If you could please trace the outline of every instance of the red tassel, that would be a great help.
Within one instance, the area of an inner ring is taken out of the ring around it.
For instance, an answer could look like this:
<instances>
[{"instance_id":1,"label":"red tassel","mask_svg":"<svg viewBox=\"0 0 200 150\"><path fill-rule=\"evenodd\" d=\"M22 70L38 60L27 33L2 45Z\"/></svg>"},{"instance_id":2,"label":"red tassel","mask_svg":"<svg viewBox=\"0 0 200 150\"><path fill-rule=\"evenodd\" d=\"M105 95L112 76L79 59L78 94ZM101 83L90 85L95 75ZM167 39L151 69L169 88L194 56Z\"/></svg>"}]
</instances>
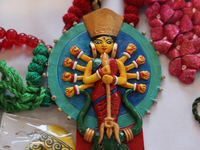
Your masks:
<instances>
[{"instance_id":1,"label":"red tassel","mask_svg":"<svg viewBox=\"0 0 200 150\"><path fill-rule=\"evenodd\" d=\"M124 10L124 14L133 14L138 15L139 13L139 8L136 7L131 5L126 5Z\"/></svg>"},{"instance_id":2,"label":"red tassel","mask_svg":"<svg viewBox=\"0 0 200 150\"><path fill-rule=\"evenodd\" d=\"M69 23L64 26L64 30L69 30L73 25L70 23Z\"/></svg>"},{"instance_id":3,"label":"red tassel","mask_svg":"<svg viewBox=\"0 0 200 150\"><path fill-rule=\"evenodd\" d=\"M78 7L78 8L82 10L83 14L85 14L89 13L91 9L91 5L89 1L87 0L74 0L73 3L73 5Z\"/></svg>"},{"instance_id":4,"label":"red tassel","mask_svg":"<svg viewBox=\"0 0 200 150\"><path fill-rule=\"evenodd\" d=\"M128 5L132 5L138 8L142 7L144 4L144 0L124 0L124 3Z\"/></svg>"},{"instance_id":5,"label":"red tassel","mask_svg":"<svg viewBox=\"0 0 200 150\"><path fill-rule=\"evenodd\" d=\"M125 14L124 17L124 22L125 22L129 24L130 23L134 23L134 27L136 27L136 25L137 25L139 21L139 17L137 15L133 14Z\"/></svg>"},{"instance_id":6,"label":"red tassel","mask_svg":"<svg viewBox=\"0 0 200 150\"><path fill-rule=\"evenodd\" d=\"M75 14L80 20L82 18L83 14L81 10L82 9L80 9L76 6L71 6L68 11L68 13L70 13Z\"/></svg>"},{"instance_id":7,"label":"red tassel","mask_svg":"<svg viewBox=\"0 0 200 150\"><path fill-rule=\"evenodd\" d=\"M79 19L75 14L71 13L68 13L63 16L63 21L65 24L69 24L67 23L73 24L75 22L79 23Z\"/></svg>"}]
</instances>

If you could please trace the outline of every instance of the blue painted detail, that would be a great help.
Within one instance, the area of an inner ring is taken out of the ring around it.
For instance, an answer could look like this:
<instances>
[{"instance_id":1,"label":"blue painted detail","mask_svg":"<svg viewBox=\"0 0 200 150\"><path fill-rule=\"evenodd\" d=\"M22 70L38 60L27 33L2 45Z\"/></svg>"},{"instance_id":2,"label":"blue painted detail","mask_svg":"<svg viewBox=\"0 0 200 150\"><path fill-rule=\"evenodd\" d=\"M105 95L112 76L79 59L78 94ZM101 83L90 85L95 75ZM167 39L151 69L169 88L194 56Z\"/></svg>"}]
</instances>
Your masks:
<instances>
[{"instance_id":1,"label":"blue painted detail","mask_svg":"<svg viewBox=\"0 0 200 150\"><path fill-rule=\"evenodd\" d=\"M98 99L94 101L93 106L94 106L98 103L104 99L106 99L106 95L104 95L98 98ZM111 95L116 92L117 92L117 88L116 88L111 91Z\"/></svg>"},{"instance_id":2,"label":"blue painted detail","mask_svg":"<svg viewBox=\"0 0 200 150\"><path fill-rule=\"evenodd\" d=\"M98 64L94 69L93 67L92 73L95 73L97 69L102 65L100 64Z\"/></svg>"}]
</instances>

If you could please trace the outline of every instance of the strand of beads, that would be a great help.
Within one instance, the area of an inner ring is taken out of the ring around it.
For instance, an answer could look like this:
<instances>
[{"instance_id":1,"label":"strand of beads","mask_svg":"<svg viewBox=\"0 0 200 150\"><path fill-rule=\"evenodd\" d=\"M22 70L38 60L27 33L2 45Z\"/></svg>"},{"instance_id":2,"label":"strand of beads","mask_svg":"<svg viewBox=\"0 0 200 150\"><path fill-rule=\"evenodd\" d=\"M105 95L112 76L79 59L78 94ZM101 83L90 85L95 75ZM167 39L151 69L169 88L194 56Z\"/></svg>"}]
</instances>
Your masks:
<instances>
[{"instance_id":1,"label":"strand of beads","mask_svg":"<svg viewBox=\"0 0 200 150\"><path fill-rule=\"evenodd\" d=\"M149 20L149 24L152 28L150 32L151 34L152 42L154 46L158 51L167 56L171 60L169 64L169 73L174 76L175 76L182 82L186 84L191 84L195 81L196 72L200 67L200 34L200 1L196 0L190 0L192 1L187 3L183 0L145 0L144 4L148 5L147 12L146 10L146 15Z\"/></svg>"},{"instance_id":2,"label":"strand of beads","mask_svg":"<svg viewBox=\"0 0 200 150\"><path fill-rule=\"evenodd\" d=\"M0 27L0 39L2 39L2 41L0 43L0 52L3 49L7 50L12 48L15 44L15 46L19 46L26 45L31 47L34 48L39 44L37 43L45 43L40 39L36 38L36 37L31 35L27 35L24 33L22 33L18 34L16 30L12 29L10 29L6 31L4 28ZM52 46L48 45L46 45L47 49L52 48Z\"/></svg>"},{"instance_id":3,"label":"strand of beads","mask_svg":"<svg viewBox=\"0 0 200 150\"><path fill-rule=\"evenodd\" d=\"M49 52L51 52L51 48L47 49L47 48L44 43L39 43L35 49L34 47L33 53L32 51L34 57L33 58L31 63L29 64L28 69L28 73L26 75L26 80L31 82L34 85L39 85L41 83L42 79L42 77L46 78L48 74L46 73L44 73L45 68L47 67L48 63ZM40 106L45 107L47 107L53 104L55 104L55 102L51 100L51 96L50 92L45 91L45 98L44 96L43 101L40 105Z\"/></svg>"}]
</instances>

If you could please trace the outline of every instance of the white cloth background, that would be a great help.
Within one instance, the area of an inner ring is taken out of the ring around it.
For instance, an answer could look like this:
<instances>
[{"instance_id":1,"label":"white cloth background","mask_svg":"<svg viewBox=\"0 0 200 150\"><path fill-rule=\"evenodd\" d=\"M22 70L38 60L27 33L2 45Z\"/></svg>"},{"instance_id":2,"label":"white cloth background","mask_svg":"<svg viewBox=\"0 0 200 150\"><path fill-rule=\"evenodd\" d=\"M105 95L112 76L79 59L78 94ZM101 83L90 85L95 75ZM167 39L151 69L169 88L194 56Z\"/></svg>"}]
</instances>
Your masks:
<instances>
[{"instance_id":1,"label":"white cloth background","mask_svg":"<svg viewBox=\"0 0 200 150\"><path fill-rule=\"evenodd\" d=\"M200 150L200 125L194 120L192 112L192 104L195 98L197 98L200 94L199 90L200 76L199 71L197 71L195 82L189 86L182 83L175 77L170 75L168 71L168 65L170 61L167 57L161 54L159 58L161 62L162 72L167 78L163 81L162 80L161 87L165 90L157 95L158 103L150 107L151 115L144 115L143 120L144 142L146 150ZM6 29L14 28L19 33L25 32L24 33L33 35L44 40L46 44L54 45L53 39L58 38L62 35L62 29L64 25L62 18L72 4L72 0L0 0L0 26ZM24 80L24 84L28 65L32 59L31 49L20 47L5 51L0 52L0 59L5 59L9 67L13 67L17 70ZM34 111L26 111L18 114L18 115L34 117L40 119L44 119L50 122L74 124L75 126L75 120L68 121L66 115L62 112L57 112L57 106L52 106L49 108L40 108ZM106 7L111 9L123 16L124 5L123 0L103 0L102 7ZM140 9L140 21L137 27L138 31L146 31L147 33L146 37L150 40L150 28L148 25L148 20L145 15L146 5ZM4 110L0 110L0 114L1 116Z\"/></svg>"}]
</instances>

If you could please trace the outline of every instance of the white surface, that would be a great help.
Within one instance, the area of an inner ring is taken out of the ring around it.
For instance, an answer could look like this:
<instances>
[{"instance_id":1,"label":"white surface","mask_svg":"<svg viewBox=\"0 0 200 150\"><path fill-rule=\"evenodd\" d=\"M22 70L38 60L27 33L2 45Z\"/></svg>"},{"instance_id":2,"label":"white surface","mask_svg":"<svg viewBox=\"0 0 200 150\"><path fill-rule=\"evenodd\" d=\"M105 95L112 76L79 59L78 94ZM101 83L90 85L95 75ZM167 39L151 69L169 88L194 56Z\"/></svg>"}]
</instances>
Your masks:
<instances>
[{"instance_id":1,"label":"white surface","mask_svg":"<svg viewBox=\"0 0 200 150\"><path fill-rule=\"evenodd\" d=\"M200 96L199 90L200 76L199 72L197 72L195 83L188 85L181 83L177 78L170 75L168 69L169 60L165 55L160 55L159 58L161 62L162 71L166 78L161 84L164 90L161 94L160 92L157 97L158 103L150 108L151 114L150 116L144 115L143 120L144 142L146 150L200 150L200 126L194 119L192 113L192 104L195 98ZM72 0L1 0L0 11L0 26L4 27L6 30L11 28L15 29L19 33L23 32L27 34L31 34L43 40L48 44L53 45L53 39L61 36L62 29L64 25L62 18L72 4ZM32 58L32 54L26 49L22 51L21 47L6 51L0 53L0 59L6 59L8 66L14 67L24 79L27 72L27 67ZM34 111L18 113L20 115L34 117L40 119L44 119L51 122L75 124L75 121L68 121L65 114L57 112L57 106L52 106L49 108L40 108ZM123 15L124 4L122 0L103 0L103 7L109 8L122 15ZM148 33L145 37L150 38L149 32L150 28L148 25L148 20L145 16L146 7L145 6L140 9L140 22L137 28L140 32L144 30ZM3 110L0 110L0 115L2 114Z\"/></svg>"}]
</instances>

